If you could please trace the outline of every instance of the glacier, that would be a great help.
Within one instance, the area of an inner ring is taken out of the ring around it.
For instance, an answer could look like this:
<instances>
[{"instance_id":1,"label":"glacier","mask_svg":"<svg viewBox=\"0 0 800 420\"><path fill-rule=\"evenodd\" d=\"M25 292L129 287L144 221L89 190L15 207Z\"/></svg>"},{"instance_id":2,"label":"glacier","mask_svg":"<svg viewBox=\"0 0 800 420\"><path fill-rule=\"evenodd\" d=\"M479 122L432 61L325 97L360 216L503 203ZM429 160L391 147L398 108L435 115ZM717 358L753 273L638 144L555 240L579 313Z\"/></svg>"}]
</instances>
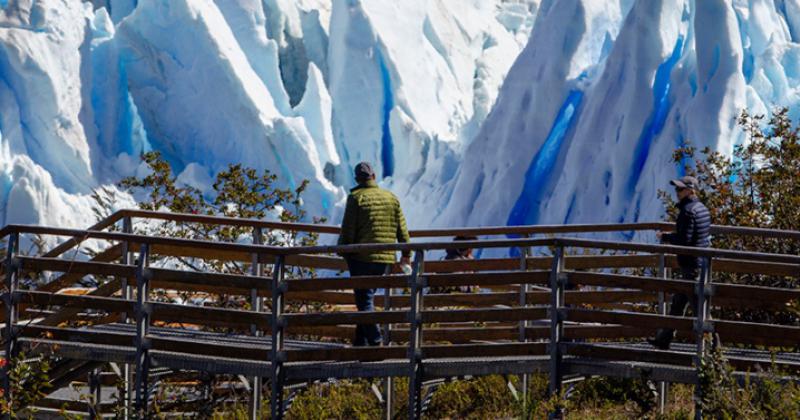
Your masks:
<instances>
[{"instance_id":1,"label":"glacier","mask_svg":"<svg viewBox=\"0 0 800 420\"><path fill-rule=\"evenodd\" d=\"M734 123L741 109L767 114L776 106L792 106L792 117L798 117L800 58L800 0L6 0L0 1L0 222L87 226L93 222L91 193L100 187L115 190L116 208L131 207L135 199L112 187L122 177L143 173L138 154L154 149L163 153L182 181L208 192L213 174L233 162L273 171L288 188L310 179L304 201L308 214L338 221L347 190L353 186L351 167L362 160L372 161L383 185L401 197L411 227L650 221L660 219L664 210L656 192L682 170L671 161L672 150L688 142L728 154L746 139Z\"/></svg>"}]
</instances>

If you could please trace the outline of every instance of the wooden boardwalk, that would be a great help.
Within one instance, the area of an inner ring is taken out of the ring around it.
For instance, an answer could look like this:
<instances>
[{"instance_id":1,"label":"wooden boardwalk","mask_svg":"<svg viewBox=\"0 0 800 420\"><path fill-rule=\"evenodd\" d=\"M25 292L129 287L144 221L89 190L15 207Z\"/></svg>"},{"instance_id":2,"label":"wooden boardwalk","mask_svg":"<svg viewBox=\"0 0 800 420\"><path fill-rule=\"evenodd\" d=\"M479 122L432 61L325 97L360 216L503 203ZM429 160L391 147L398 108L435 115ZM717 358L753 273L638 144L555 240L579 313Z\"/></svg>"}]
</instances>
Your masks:
<instances>
[{"instance_id":1,"label":"wooden boardwalk","mask_svg":"<svg viewBox=\"0 0 800 420\"><path fill-rule=\"evenodd\" d=\"M95 395L103 388L101 377L116 376L126 383L125 413L132 417L148 417L153 387L193 372L204 375L237 375L248 380L252 418L258 417L262 396L270 398L272 418L282 418L295 384L350 378L386 378L383 394L388 414L391 410L392 378L409 377L409 419L422 417L424 384L440 379L493 374L514 375L549 374L551 393L561 392L565 377L599 375L641 378L657 382L697 383L699 358L706 353L704 336L718 335L728 359L739 375L776 366L792 375L800 370L800 326L725 320L726 309L786 311L789 303L800 301L800 289L747 286L715 282L724 273L754 274L786 279L800 277L800 257L735 250L708 249L572 238L568 234L668 230L669 224L589 225L500 227L415 231L412 244L293 247L262 246L264 236L274 230L337 234L337 227L125 210L86 230L10 225L0 230L8 245L2 274L5 278L3 335L6 355L20 352L54 354L58 361L50 375L54 393L74 381L86 381ZM350 278L336 273L346 267L337 254L368 250L415 250L413 274ZM252 244L215 242L141 235L135 228L141 222L245 227L252 232ZM384 347L356 348L347 345L358 323L382 324L386 333ZM514 258L442 261L435 256L446 248L496 249L499 256L513 249ZM670 275L677 253L702 257L706 266L697 281L677 280ZM784 240L800 240L800 232L714 226L714 235L753 235ZM23 255L21 245L33 235L50 235L69 239L43 255ZM176 258L194 262L239 263L247 274L224 274L211 269L193 270L165 261ZM663 301L673 292L694 296L696 303L689 317L668 316ZM642 341L661 326L677 330L679 342L669 351L656 350ZM351 306L353 288L379 288L375 312L355 312ZM224 294L247 306L220 308L192 301L208 294ZM58 293L90 277L100 284L85 295ZM89 239L102 248L91 260L75 258L76 249ZM480 235L486 239L459 243L420 240L461 234ZM439 288L480 285L482 293L431 293ZM47 272L48 281L34 288L23 287L22 278ZM92 416L101 416L92 406L71 401L71 410L92 409ZM43 399L36 406L55 407L58 400ZM7 375L3 375L6 396L11 390ZM178 304L167 298L180 296L186 300ZM324 270L312 277L308 269Z\"/></svg>"}]
</instances>

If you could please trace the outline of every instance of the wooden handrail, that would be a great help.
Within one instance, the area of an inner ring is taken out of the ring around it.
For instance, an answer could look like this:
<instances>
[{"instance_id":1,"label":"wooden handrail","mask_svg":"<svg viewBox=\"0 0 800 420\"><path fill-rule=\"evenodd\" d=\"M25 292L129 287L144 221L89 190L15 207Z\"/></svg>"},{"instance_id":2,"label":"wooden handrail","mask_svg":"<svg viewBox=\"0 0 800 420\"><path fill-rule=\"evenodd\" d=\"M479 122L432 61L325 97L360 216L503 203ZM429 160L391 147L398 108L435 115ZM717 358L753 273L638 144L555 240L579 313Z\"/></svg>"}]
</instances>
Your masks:
<instances>
[{"instance_id":1,"label":"wooden handrail","mask_svg":"<svg viewBox=\"0 0 800 420\"><path fill-rule=\"evenodd\" d=\"M768 346L792 345L800 340L800 327L710 318L710 307L781 310L800 298L800 289L713 283L711 273L728 271L794 277L800 276L800 256L744 251L564 237L558 235L571 233L670 229L666 223L602 225L495 227L415 231L415 237L463 234L486 235L554 235L547 238L506 238L486 240L328 246L283 247L162 237L103 231L117 220L131 217L273 229L337 233L336 227L138 211L120 211L88 230L19 225L4 226L0 234L36 234L66 236L71 239L40 257L21 256L13 246L4 264L12 282L27 271L52 271L66 274L58 278L75 280L88 274L113 278L85 297L15 289L2 296L9 322L6 334L14 344L22 337L30 343L69 345L71 341L84 342L89 352L104 352L103 346L135 347L137 369L144 369L150 351L210 357L242 359L231 363L268 363L273 384L280 391L284 379L279 372L299 368L290 363L406 360L390 362L410 367L411 385L420 383L424 359L489 357L528 362L514 368L532 372L531 366L550 366L551 391L561 384L565 357L595 357L601 360L657 361L673 365L689 365L691 353L663 352L631 345L623 352L615 352L594 343L571 345L571 338L629 339L652 335L657 328L670 328L696 343L697 358L703 355L703 333L717 331L725 342ZM402 275L285 279L283 266L343 268L343 259L326 255L382 252L417 251L412 275ZM259 296L272 296L271 311L196 306L149 301L151 288L246 295L254 302ZM306 351L288 347L284 334L345 338L361 324L394 324L388 346L380 348L333 348L324 344ZM241 261L275 266L272 279L267 279L259 268L249 276L148 267L149 255L195 257L203 259ZM514 248L525 249L520 257L470 262L424 261L425 251L459 248ZM118 253L91 262L54 258L89 238L125 244L125 265L108 262L120 257ZM696 316L686 317L650 313L658 292L692 294L699 302ZM354 311L342 289L409 288L412 295L378 296L377 302L384 310ZM702 265L701 281L667 279L666 270L675 266L677 254L707 258L711 263ZM136 333L129 327L70 329L46 326L62 321L103 317L103 322L116 322L122 312L137 319ZM173 327L188 323L250 332L252 337L226 337L208 332L182 333ZM748 228L716 227L717 232L786 239L800 238L799 233ZM475 285L498 287L489 294L421 294L424 288ZM659 267L658 277L651 277L580 271L607 267ZM341 312L314 312L317 305L306 306L299 312L286 305L287 298L347 305ZM120 290L121 278L142 289L136 299L110 297ZM574 248L622 251L619 255L566 255ZM613 290L565 290L571 283L617 288ZM26 306L37 307L28 314L28 330L15 313ZM553 248L555 256L531 256L530 248ZM414 385L409 400L417 406L421 391ZM130 265L129 255L139 250L138 265ZM459 345L430 345L435 340L450 341ZM477 372L487 372L478 361L472 361ZM274 413L281 397L272 400ZM20 337L9 332L21 328ZM476 345L477 340L494 341ZM544 339L550 342L525 342Z\"/></svg>"},{"instance_id":2,"label":"wooden handrail","mask_svg":"<svg viewBox=\"0 0 800 420\"><path fill-rule=\"evenodd\" d=\"M497 235L522 235L545 234L647 231L668 231L674 228L674 224L666 222L641 222L637 223L613 224L604 223L594 224L546 225L495 226L442 228L434 229L413 229L408 232L413 237L443 237L463 235L468 236ZM275 222L256 219L249 219L179 213L172 213L133 209L122 209L112 215L108 218L118 220L125 216L180 222L214 224L245 227L258 227L291 231L301 231L314 233L337 234L341 231L338 225ZM713 225L710 233L718 235L735 235L790 239L800 239L800 232L761 228Z\"/></svg>"}]
</instances>

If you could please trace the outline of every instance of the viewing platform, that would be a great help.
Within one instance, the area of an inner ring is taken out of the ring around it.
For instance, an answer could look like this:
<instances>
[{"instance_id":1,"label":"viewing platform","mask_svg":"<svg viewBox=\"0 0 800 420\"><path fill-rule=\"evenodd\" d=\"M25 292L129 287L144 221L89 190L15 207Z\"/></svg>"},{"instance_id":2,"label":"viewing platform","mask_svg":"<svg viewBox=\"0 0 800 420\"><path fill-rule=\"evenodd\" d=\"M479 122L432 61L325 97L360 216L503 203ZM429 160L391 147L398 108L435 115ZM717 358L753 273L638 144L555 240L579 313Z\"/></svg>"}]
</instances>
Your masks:
<instances>
[{"instance_id":1,"label":"viewing platform","mask_svg":"<svg viewBox=\"0 0 800 420\"><path fill-rule=\"evenodd\" d=\"M576 380L595 375L645 379L657 384L663 400L667 383L698 384L699 360L718 344L739 378L756 380L773 366L795 381L800 370L800 326L761 321L744 321L730 315L747 310L785 312L800 300L800 289L724 283L729 274L759 275L791 280L800 277L800 256L711 248L693 248L575 237L602 233L669 231L671 223L492 227L411 231L411 244L285 247L265 244L273 233L338 234L338 227L132 210L122 210L85 230L11 224L0 230L7 252L4 263L3 323L4 355L50 355L55 360L50 373L51 395L33 404L46 410L65 406L98 418L113 405L107 394L114 383L123 383L120 399L126 417L150 416L155 390L163 384L179 385L216 375L226 375L249 395L251 418L259 418L262 398L269 398L272 419L282 418L296 392L311 383L350 378L383 378L379 391L388 417L392 411L393 378L408 377L409 419L422 418L426 399L441 380L493 374L521 376L520 398L524 398L528 374L549 374L550 393L558 394ZM412 273L348 278L341 253L414 250ZM145 228L162 222L178 226L245 228L251 243L236 243L146 235ZM754 236L772 240L800 240L800 232L714 225L712 235ZM356 323L381 324L385 333L382 347L350 347ZM697 281L672 279L677 254L701 257L704 266ZM442 250L454 248L496 250L490 254L517 256L466 260L439 260ZM353 309L353 288L377 288L376 311L359 313ZM665 297L674 292L692 296L691 312L685 317L667 315ZM643 341L659 328L676 329L678 338L670 350L658 350ZM61 399L72 382L84 383L99 404ZM54 249L34 256L24 252L34 235L62 240ZM81 294L63 292L90 280L98 285ZM438 293L461 286L480 286L480 292ZM88 240L98 250L89 258L78 253ZM224 305L204 306L216 295L225 295ZM481 240L452 242L455 235L480 236ZM3 371L5 396L11 392L6 366ZM183 411L191 413L191 403L184 402Z\"/></svg>"}]
</instances>

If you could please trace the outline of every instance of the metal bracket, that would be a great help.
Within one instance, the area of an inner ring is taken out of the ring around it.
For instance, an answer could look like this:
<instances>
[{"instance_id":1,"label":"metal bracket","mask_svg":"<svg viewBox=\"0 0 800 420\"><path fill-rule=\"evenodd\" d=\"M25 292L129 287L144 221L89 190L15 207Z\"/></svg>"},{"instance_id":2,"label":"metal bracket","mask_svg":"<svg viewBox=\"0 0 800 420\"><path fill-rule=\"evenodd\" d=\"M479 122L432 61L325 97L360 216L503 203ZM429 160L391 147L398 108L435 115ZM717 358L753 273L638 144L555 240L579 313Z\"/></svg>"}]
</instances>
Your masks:
<instances>
[{"instance_id":1,"label":"metal bracket","mask_svg":"<svg viewBox=\"0 0 800 420\"><path fill-rule=\"evenodd\" d=\"M569 273L563 272L557 274L557 281L560 286L567 287L569 284Z\"/></svg>"},{"instance_id":2,"label":"metal bracket","mask_svg":"<svg viewBox=\"0 0 800 420\"><path fill-rule=\"evenodd\" d=\"M134 315L137 320L141 320L145 316L151 316L153 312L153 305L149 302L145 302L140 305L137 305L134 310Z\"/></svg>"},{"instance_id":3,"label":"metal bracket","mask_svg":"<svg viewBox=\"0 0 800 420\"><path fill-rule=\"evenodd\" d=\"M694 325L695 330L698 330L704 333L714 333L715 329L713 321L706 321L702 322L698 320L695 320Z\"/></svg>"},{"instance_id":4,"label":"metal bracket","mask_svg":"<svg viewBox=\"0 0 800 420\"><path fill-rule=\"evenodd\" d=\"M275 325L276 324L274 327L281 330L285 329L288 325L288 319L284 317L280 316L276 319Z\"/></svg>"},{"instance_id":5,"label":"metal bracket","mask_svg":"<svg viewBox=\"0 0 800 420\"><path fill-rule=\"evenodd\" d=\"M134 346L139 347L143 350L148 350L152 349L152 342L150 338L149 337L137 338L139 337L134 337Z\"/></svg>"},{"instance_id":6,"label":"metal bracket","mask_svg":"<svg viewBox=\"0 0 800 420\"><path fill-rule=\"evenodd\" d=\"M559 322L565 321L568 319L568 315L567 308L558 308L555 315ZM553 317L552 310L552 308L548 308L548 317Z\"/></svg>"},{"instance_id":7,"label":"metal bracket","mask_svg":"<svg viewBox=\"0 0 800 420\"><path fill-rule=\"evenodd\" d=\"M279 286L278 287L278 292L282 294L285 294L289 292L289 284L285 282L281 282Z\"/></svg>"},{"instance_id":8,"label":"metal bracket","mask_svg":"<svg viewBox=\"0 0 800 420\"><path fill-rule=\"evenodd\" d=\"M5 260L4 262L6 266L8 271L16 271L21 268L23 264L22 263L20 259L16 257L12 257Z\"/></svg>"}]
</instances>

